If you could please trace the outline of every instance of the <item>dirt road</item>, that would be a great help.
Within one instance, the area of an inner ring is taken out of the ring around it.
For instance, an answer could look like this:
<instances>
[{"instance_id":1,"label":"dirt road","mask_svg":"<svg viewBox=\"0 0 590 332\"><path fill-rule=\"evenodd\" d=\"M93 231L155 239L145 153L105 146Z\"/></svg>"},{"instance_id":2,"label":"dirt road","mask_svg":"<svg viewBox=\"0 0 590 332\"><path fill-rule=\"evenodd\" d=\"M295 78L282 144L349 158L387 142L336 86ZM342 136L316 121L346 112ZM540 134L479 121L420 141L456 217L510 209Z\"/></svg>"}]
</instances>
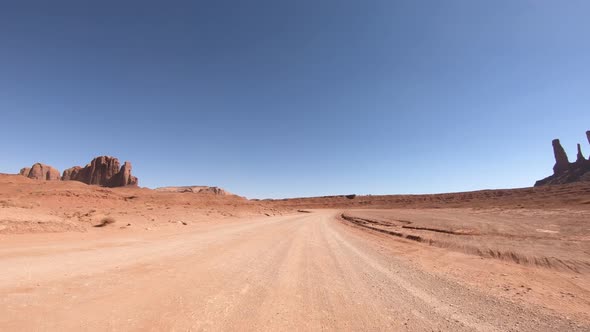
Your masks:
<instances>
[{"instance_id":1,"label":"dirt road","mask_svg":"<svg viewBox=\"0 0 590 332\"><path fill-rule=\"evenodd\" d=\"M104 230L118 235L103 237L96 234L70 235L66 240L57 235L40 239L23 237L0 241L0 329L4 331L44 331L48 330L95 331L281 330L295 330L506 331L513 330L556 331L589 330L587 326L549 314L545 311L493 297L432 272L418 269L405 259L371 241L370 237L334 218L335 210L287 216L259 218L220 224L211 223L184 228L183 232L133 231Z\"/></svg>"}]
</instances>

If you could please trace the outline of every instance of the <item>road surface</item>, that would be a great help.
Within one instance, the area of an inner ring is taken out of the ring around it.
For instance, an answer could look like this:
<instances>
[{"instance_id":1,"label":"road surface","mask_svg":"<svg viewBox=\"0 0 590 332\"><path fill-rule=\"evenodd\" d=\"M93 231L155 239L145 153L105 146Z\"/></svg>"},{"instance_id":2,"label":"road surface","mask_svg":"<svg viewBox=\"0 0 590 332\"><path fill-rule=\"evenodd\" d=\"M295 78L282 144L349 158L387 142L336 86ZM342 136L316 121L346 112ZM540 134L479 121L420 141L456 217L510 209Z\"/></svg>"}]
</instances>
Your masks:
<instances>
[{"instance_id":1,"label":"road surface","mask_svg":"<svg viewBox=\"0 0 590 332\"><path fill-rule=\"evenodd\" d=\"M424 271L371 240L371 236L336 219L334 210L306 214L248 219L243 221L181 228L184 232L158 234L158 230L130 232L117 229L105 231L125 235L59 240L50 238L20 245L0 243L0 331L135 331L265 330L284 331L298 330L433 331L585 330L568 321L489 296L430 272Z\"/></svg>"}]
</instances>

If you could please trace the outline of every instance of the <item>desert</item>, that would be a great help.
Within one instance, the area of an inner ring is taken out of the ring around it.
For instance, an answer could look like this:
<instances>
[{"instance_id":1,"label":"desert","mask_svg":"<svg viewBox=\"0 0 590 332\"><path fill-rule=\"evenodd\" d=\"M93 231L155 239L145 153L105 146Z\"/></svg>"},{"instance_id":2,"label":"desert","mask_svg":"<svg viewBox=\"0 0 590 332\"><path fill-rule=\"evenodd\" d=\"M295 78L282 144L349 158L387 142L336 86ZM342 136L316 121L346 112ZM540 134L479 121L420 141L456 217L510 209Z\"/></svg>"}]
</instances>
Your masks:
<instances>
[{"instance_id":1,"label":"desert","mask_svg":"<svg viewBox=\"0 0 590 332\"><path fill-rule=\"evenodd\" d=\"M87 171L99 175L104 186L55 177L0 174L0 285L2 313L0 324L5 331L63 330L154 330L446 330L461 331L554 330L587 331L590 327L590 182L584 181L527 188L424 195L348 195L286 199L246 199L217 187L189 186L148 189L135 185L111 186L119 167L118 160L110 172Z\"/></svg>"},{"instance_id":2,"label":"desert","mask_svg":"<svg viewBox=\"0 0 590 332\"><path fill-rule=\"evenodd\" d=\"M99 1L2 1L0 8L0 332L368 331L417 332L590 332L590 42L590 1L342 0Z\"/></svg>"}]
</instances>

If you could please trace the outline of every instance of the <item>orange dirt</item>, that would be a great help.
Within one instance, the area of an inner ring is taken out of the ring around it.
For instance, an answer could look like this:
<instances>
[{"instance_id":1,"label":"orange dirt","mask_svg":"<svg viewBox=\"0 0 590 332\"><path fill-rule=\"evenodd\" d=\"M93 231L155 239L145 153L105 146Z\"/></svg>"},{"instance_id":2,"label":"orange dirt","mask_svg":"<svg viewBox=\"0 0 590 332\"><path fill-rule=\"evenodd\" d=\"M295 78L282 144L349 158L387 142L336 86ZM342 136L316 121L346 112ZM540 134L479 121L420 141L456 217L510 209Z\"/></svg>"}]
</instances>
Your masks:
<instances>
[{"instance_id":1,"label":"orange dirt","mask_svg":"<svg viewBox=\"0 0 590 332\"><path fill-rule=\"evenodd\" d=\"M256 201L212 192L167 192L138 188L102 188L75 182L48 182L0 174L0 331L203 330L305 330L510 331L590 331L590 184L448 194L335 197Z\"/></svg>"}]
</instances>

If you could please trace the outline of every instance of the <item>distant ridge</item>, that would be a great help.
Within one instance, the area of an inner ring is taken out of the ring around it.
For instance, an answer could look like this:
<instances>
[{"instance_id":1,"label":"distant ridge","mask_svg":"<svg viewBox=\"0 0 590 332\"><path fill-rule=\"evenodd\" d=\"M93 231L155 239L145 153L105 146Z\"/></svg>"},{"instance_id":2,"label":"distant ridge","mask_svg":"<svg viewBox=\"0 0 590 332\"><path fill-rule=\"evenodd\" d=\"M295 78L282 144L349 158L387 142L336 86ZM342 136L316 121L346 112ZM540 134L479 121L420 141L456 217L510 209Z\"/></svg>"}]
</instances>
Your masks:
<instances>
[{"instance_id":1,"label":"distant ridge","mask_svg":"<svg viewBox=\"0 0 590 332\"><path fill-rule=\"evenodd\" d=\"M237 196L223 189L218 187L204 186L169 186L167 187L160 187L155 189L156 191L165 192L189 193L208 193L216 195L230 195Z\"/></svg>"}]
</instances>

